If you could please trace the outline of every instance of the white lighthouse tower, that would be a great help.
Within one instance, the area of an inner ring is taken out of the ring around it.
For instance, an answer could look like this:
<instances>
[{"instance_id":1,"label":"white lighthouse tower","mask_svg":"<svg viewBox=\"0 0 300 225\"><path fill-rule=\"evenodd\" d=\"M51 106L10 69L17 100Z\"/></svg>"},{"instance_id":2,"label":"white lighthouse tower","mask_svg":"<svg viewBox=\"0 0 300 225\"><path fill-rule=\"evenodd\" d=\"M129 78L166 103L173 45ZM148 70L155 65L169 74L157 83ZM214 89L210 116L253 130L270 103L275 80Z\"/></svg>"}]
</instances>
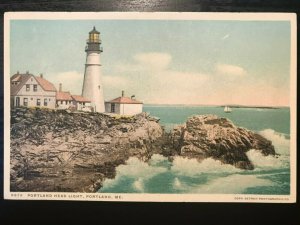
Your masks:
<instances>
[{"instance_id":1,"label":"white lighthouse tower","mask_svg":"<svg viewBox=\"0 0 300 225\"><path fill-rule=\"evenodd\" d=\"M99 38L100 33L94 27L92 31L89 32L89 38L87 41L87 45L85 50L87 54L85 68L84 81L83 83L82 96L90 100L91 101L91 105L96 112L105 112L104 100L103 93L103 87L102 83L101 74L100 53L102 52L102 48L100 47L101 43L100 36Z\"/></svg>"}]
</instances>

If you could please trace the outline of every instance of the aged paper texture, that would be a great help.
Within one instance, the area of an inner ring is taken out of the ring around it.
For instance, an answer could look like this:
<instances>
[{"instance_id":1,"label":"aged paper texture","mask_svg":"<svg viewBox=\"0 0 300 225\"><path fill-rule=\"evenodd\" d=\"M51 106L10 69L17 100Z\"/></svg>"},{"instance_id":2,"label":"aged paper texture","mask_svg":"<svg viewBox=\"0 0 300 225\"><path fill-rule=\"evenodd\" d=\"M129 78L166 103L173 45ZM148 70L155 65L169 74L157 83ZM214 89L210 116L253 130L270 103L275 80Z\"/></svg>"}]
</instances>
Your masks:
<instances>
[{"instance_id":1,"label":"aged paper texture","mask_svg":"<svg viewBox=\"0 0 300 225\"><path fill-rule=\"evenodd\" d=\"M109 201L207 202L255 202L290 203L296 200L296 15L289 13L87 13L10 12L5 14L4 51L5 130L4 193L6 199Z\"/></svg>"}]
</instances>

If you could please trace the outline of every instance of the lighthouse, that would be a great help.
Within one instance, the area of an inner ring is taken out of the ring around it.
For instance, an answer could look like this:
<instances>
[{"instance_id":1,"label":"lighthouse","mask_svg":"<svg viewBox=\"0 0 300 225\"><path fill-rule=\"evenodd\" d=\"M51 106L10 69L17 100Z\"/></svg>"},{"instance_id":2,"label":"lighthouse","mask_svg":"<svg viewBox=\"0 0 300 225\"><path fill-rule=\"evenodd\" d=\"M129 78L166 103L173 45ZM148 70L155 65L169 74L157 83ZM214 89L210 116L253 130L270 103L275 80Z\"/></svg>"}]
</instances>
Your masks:
<instances>
[{"instance_id":1,"label":"lighthouse","mask_svg":"<svg viewBox=\"0 0 300 225\"><path fill-rule=\"evenodd\" d=\"M85 49L86 55L87 53L86 60L84 78L83 86L82 91L82 96L90 100L91 102L91 106L95 112L105 112L104 100L103 93L103 88L101 74L100 53L103 52L102 47L100 47L101 43L100 37L100 32L97 31L95 27L89 33L89 37L87 41L87 45Z\"/></svg>"}]
</instances>

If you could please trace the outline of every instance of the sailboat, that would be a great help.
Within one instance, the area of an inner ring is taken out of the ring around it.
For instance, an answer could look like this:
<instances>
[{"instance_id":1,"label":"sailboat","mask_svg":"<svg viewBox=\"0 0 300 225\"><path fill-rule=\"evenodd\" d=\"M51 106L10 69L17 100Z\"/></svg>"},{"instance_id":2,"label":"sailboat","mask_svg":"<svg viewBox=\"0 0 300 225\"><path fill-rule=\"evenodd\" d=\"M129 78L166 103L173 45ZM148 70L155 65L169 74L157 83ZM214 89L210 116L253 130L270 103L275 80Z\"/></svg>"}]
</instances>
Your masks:
<instances>
[{"instance_id":1,"label":"sailboat","mask_svg":"<svg viewBox=\"0 0 300 225\"><path fill-rule=\"evenodd\" d=\"M233 112L232 111L232 110L229 106L225 106L224 108L224 112L227 113Z\"/></svg>"}]
</instances>

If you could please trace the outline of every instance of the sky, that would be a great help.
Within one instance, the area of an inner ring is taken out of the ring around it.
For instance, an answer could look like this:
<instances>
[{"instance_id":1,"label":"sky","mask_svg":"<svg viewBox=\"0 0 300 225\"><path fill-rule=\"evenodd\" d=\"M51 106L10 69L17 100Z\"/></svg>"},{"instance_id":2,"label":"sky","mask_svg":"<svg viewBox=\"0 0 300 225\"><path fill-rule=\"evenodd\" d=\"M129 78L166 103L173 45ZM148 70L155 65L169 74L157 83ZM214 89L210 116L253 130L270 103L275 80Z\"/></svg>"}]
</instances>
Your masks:
<instances>
[{"instance_id":1,"label":"sky","mask_svg":"<svg viewBox=\"0 0 300 225\"><path fill-rule=\"evenodd\" d=\"M85 49L88 33L95 26L101 34L103 53L101 53L102 75L105 100L110 100L120 96L123 89L127 96L135 95L137 99L149 104L184 104L217 105L235 104L244 105L289 106L290 76L290 21L247 21L171 20L11 20L10 25L10 77L17 72L24 73L28 71L36 75L42 74L58 88L58 84L62 82L64 91L69 91L73 94L81 94L86 56Z\"/></svg>"}]
</instances>

